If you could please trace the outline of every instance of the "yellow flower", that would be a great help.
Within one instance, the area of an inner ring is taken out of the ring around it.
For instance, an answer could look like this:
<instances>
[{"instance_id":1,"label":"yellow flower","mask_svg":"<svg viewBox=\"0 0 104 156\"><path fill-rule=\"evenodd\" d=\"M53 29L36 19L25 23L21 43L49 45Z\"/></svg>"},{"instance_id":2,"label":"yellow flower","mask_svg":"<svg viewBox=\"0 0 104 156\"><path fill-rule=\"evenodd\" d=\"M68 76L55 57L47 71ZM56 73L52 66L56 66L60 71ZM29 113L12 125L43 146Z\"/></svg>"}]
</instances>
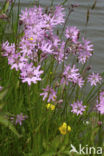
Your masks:
<instances>
[{"instance_id":1,"label":"yellow flower","mask_svg":"<svg viewBox=\"0 0 104 156\"><path fill-rule=\"evenodd\" d=\"M52 111L55 110L55 105L51 105L50 108Z\"/></svg>"},{"instance_id":2,"label":"yellow flower","mask_svg":"<svg viewBox=\"0 0 104 156\"><path fill-rule=\"evenodd\" d=\"M71 131L71 127L68 125L66 125L68 124L64 122L62 125L62 126L59 127L59 130L61 134L65 135L66 133Z\"/></svg>"},{"instance_id":3,"label":"yellow flower","mask_svg":"<svg viewBox=\"0 0 104 156\"><path fill-rule=\"evenodd\" d=\"M71 131L71 127L69 125L68 127L68 131L70 132Z\"/></svg>"},{"instance_id":4,"label":"yellow flower","mask_svg":"<svg viewBox=\"0 0 104 156\"><path fill-rule=\"evenodd\" d=\"M46 105L47 109L53 110L51 111L55 110L55 105L49 103Z\"/></svg>"},{"instance_id":5,"label":"yellow flower","mask_svg":"<svg viewBox=\"0 0 104 156\"><path fill-rule=\"evenodd\" d=\"M49 109L51 104L49 102L46 106L48 110Z\"/></svg>"},{"instance_id":6,"label":"yellow flower","mask_svg":"<svg viewBox=\"0 0 104 156\"><path fill-rule=\"evenodd\" d=\"M33 38L32 37L27 40L29 40L33 41Z\"/></svg>"}]
</instances>

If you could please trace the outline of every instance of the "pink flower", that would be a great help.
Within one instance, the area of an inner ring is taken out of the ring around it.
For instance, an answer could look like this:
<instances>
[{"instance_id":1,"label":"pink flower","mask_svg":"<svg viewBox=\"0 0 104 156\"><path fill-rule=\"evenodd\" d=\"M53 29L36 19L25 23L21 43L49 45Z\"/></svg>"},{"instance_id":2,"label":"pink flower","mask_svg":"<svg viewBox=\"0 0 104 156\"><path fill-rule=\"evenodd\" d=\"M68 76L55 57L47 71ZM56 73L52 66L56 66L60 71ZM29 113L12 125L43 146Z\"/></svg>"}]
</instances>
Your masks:
<instances>
[{"instance_id":1,"label":"pink flower","mask_svg":"<svg viewBox=\"0 0 104 156\"><path fill-rule=\"evenodd\" d=\"M79 72L79 69L76 68L74 64L72 68L69 64L68 67L67 65L64 71L63 76L61 83L62 82L66 81L67 84L67 81L72 82L79 85L81 88L84 83L84 81Z\"/></svg>"},{"instance_id":2,"label":"pink flower","mask_svg":"<svg viewBox=\"0 0 104 156\"><path fill-rule=\"evenodd\" d=\"M24 116L22 112L20 115L19 113L16 117L16 124L19 124L21 126L23 121L28 117L26 116Z\"/></svg>"},{"instance_id":3,"label":"pink flower","mask_svg":"<svg viewBox=\"0 0 104 156\"><path fill-rule=\"evenodd\" d=\"M38 69L40 69L40 66L36 67L32 65L34 64L26 64L21 70L21 74L20 72L21 77L19 78L21 78L23 83L27 82L29 86L30 84L31 86L31 82L32 83L36 84L38 80L39 82L41 80L40 76L43 72L43 71Z\"/></svg>"},{"instance_id":4,"label":"pink flower","mask_svg":"<svg viewBox=\"0 0 104 156\"><path fill-rule=\"evenodd\" d=\"M55 59L58 60L59 63L63 62L64 59L68 59L67 58L64 54L65 46L65 42L62 42L62 43L59 48L58 47L56 51L58 52L55 54Z\"/></svg>"},{"instance_id":5,"label":"pink flower","mask_svg":"<svg viewBox=\"0 0 104 156\"><path fill-rule=\"evenodd\" d=\"M55 25L57 25L63 23L64 23L65 19L64 21L64 12L63 14L64 8L61 7L63 6L56 6L54 13L53 20Z\"/></svg>"},{"instance_id":6,"label":"pink flower","mask_svg":"<svg viewBox=\"0 0 104 156\"><path fill-rule=\"evenodd\" d=\"M76 82L79 86L80 87L82 87L84 85L84 81L82 77L79 77Z\"/></svg>"},{"instance_id":7,"label":"pink flower","mask_svg":"<svg viewBox=\"0 0 104 156\"><path fill-rule=\"evenodd\" d=\"M82 115L85 110L86 106L84 106L82 105L82 101L76 101L78 102L73 102L75 103L71 104L72 109L71 112L73 112L75 114L80 115L78 114Z\"/></svg>"},{"instance_id":8,"label":"pink flower","mask_svg":"<svg viewBox=\"0 0 104 156\"><path fill-rule=\"evenodd\" d=\"M41 46L41 49L44 53L51 54L53 53L52 46L51 44L43 42Z\"/></svg>"},{"instance_id":9,"label":"pink flower","mask_svg":"<svg viewBox=\"0 0 104 156\"><path fill-rule=\"evenodd\" d=\"M43 101L47 98L48 98L48 102L52 101L50 100L55 101L57 97L56 94L56 92L51 88L48 86L44 89L43 90L44 92L39 95L42 96L43 96Z\"/></svg>"},{"instance_id":10,"label":"pink flower","mask_svg":"<svg viewBox=\"0 0 104 156\"><path fill-rule=\"evenodd\" d=\"M16 53L12 54L12 55L8 57L8 64L12 65L11 66L11 69L15 68L17 72L18 69L19 71L19 64L20 60L19 62L20 57L20 53L14 54Z\"/></svg>"},{"instance_id":11,"label":"pink flower","mask_svg":"<svg viewBox=\"0 0 104 156\"><path fill-rule=\"evenodd\" d=\"M8 41L7 41L2 44L2 48L3 54L2 55L7 57L10 56L15 53L15 44L13 43L10 45Z\"/></svg>"},{"instance_id":12,"label":"pink flower","mask_svg":"<svg viewBox=\"0 0 104 156\"><path fill-rule=\"evenodd\" d=\"M98 74L100 73L94 74L96 73L91 73L93 74L89 75L88 80L90 83L92 87L94 85L95 86L99 83L101 83L102 77Z\"/></svg>"},{"instance_id":13,"label":"pink flower","mask_svg":"<svg viewBox=\"0 0 104 156\"><path fill-rule=\"evenodd\" d=\"M68 40L69 38L72 42L77 43L77 42L79 35L79 31L80 33L79 29L78 29L74 26L70 27L67 27L65 35Z\"/></svg>"},{"instance_id":14,"label":"pink flower","mask_svg":"<svg viewBox=\"0 0 104 156\"><path fill-rule=\"evenodd\" d=\"M82 44L79 45L78 50L78 56L79 62L83 64L92 56L93 46L90 41L88 41L83 38L82 40Z\"/></svg>"}]
</instances>

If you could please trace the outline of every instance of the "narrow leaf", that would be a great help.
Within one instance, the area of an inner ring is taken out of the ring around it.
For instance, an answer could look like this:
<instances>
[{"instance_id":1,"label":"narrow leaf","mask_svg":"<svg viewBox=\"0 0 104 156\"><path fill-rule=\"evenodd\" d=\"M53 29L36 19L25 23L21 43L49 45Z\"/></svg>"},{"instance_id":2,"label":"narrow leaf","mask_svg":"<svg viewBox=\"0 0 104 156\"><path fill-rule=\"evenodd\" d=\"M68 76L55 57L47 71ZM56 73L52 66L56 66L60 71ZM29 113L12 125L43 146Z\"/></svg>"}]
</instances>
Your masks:
<instances>
[{"instance_id":1,"label":"narrow leaf","mask_svg":"<svg viewBox=\"0 0 104 156\"><path fill-rule=\"evenodd\" d=\"M69 0L64 0L61 4L61 5L65 5L65 3Z\"/></svg>"},{"instance_id":2,"label":"narrow leaf","mask_svg":"<svg viewBox=\"0 0 104 156\"><path fill-rule=\"evenodd\" d=\"M5 96L8 90L7 89L0 92L0 100L2 100Z\"/></svg>"},{"instance_id":3,"label":"narrow leaf","mask_svg":"<svg viewBox=\"0 0 104 156\"><path fill-rule=\"evenodd\" d=\"M87 10L86 23L87 24L88 24L90 13L89 7Z\"/></svg>"},{"instance_id":4,"label":"narrow leaf","mask_svg":"<svg viewBox=\"0 0 104 156\"><path fill-rule=\"evenodd\" d=\"M8 10L9 6L9 1L7 1L2 11L4 13Z\"/></svg>"},{"instance_id":5,"label":"narrow leaf","mask_svg":"<svg viewBox=\"0 0 104 156\"><path fill-rule=\"evenodd\" d=\"M95 9L96 5L96 0L95 1L92 6L91 8L92 10Z\"/></svg>"}]
</instances>

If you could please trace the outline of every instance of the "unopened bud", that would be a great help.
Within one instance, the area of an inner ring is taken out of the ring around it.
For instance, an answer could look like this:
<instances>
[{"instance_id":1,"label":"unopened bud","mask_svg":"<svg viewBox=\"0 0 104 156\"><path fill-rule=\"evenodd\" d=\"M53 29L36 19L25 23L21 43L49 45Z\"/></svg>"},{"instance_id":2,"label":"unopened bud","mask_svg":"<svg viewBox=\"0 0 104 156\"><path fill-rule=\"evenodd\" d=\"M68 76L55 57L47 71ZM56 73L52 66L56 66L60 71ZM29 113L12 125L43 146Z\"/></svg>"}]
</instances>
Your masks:
<instances>
[{"instance_id":1,"label":"unopened bud","mask_svg":"<svg viewBox=\"0 0 104 156\"><path fill-rule=\"evenodd\" d=\"M98 121L97 125L98 123L98 126L100 126L102 125L102 121Z\"/></svg>"},{"instance_id":2,"label":"unopened bud","mask_svg":"<svg viewBox=\"0 0 104 156\"><path fill-rule=\"evenodd\" d=\"M8 16L5 14L1 14L0 17L0 19L8 19Z\"/></svg>"}]
</instances>

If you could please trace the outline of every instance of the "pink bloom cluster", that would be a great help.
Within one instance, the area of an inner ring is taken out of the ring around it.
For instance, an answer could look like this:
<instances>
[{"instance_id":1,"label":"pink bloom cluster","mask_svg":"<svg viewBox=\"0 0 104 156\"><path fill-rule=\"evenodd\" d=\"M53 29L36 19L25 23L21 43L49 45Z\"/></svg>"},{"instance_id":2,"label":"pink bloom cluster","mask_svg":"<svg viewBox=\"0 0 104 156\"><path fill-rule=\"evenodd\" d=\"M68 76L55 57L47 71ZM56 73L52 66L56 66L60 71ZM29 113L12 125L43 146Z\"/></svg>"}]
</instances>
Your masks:
<instances>
[{"instance_id":1,"label":"pink bloom cluster","mask_svg":"<svg viewBox=\"0 0 104 156\"><path fill-rule=\"evenodd\" d=\"M46 101L50 102L51 101L55 101L57 97L56 94L56 93L51 87L47 86L44 90L43 88L43 93L39 94L42 96L43 96L43 102L45 99L49 99Z\"/></svg>"},{"instance_id":2,"label":"pink bloom cluster","mask_svg":"<svg viewBox=\"0 0 104 156\"><path fill-rule=\"evenodd\" d=\"M80 43L79 45L78 49L79 47L78 51L79 49L78 58L80 63L84 64L92 55L93 47L92 49L93 46L90 41L88 41L83 38L82 41L81 45Z\"/></svg>"},{"instance_id":3,"label":"pink bloom cluster","mask_svg":"<svg viewBox=\"0 0 104 156\"><path fill-rule=\"evenodd\" d=\"M27 82L29 86L32 83L36 83L42 79L40 77L43 72L41 69L41 62L49 56L47 55L54 55L55 58L60 62L63 58L63 54L60 53L62 52L63 53L64 46L65 44L61 42L58 36L54 35L53 30L56 25L64 23L64 15L63 11L64 9L60 6L56 6L56 8L51 12L45 13L41 7L37 8L38 7L27 9L21 13L20 18L20 19L24 26L23 32L23 36L20 40L18 46L13 43L11 44L7 41L2 44L3 57L4 56L8 58L8 63L11 67L11 69L15 68L15 69L20 71L20 79L21 77L23 83Z\"/></svg>"},{"instance_id":4,"label":"pink bloom cluster","mask_svg":"<svg viewBox=\"0 0 104 156\"><path fill-rule=\"evenodd\" d=\"M95 86L99 83L101 83L102 77L98 74L100 73L91 73L93 74L89 75L88 80L90 83L92 87L94 85Z\"/></svg>"},{"instance_id":5,"label":"pink bloom cluster","mask_svg":"<svg viewBox=\"0 0 104 156\"><path fill-rule=\"evenodd\" d=\"M19 113L21 114L17 114L16 116L11 116L10 118L11 122L17 125L18 123L21 127L23 121L27 119L29 117L25 115L22 114L24 113Z\"/></svg>"},{"instance_id":6,"label":"pink bloom cluster","mask_svg":"<svg viewBox=\"0 0 104 156\"><path fill-rule=\"evenodd\" d=\"M69 39L69 43L70 45L67 50L69 54L70 53L74 54L77 58L78 58L79 62L83 64L87 62L86 61L92 56L93 48L93 46L90 41L88 41L83 38L82 37L82 42L79 41L79 36L80 32L79 29L78 29L74 26L70 27L67 27L65 35L67 39L68 41Z\"/></svg>"},{"instance_id":7,"label":"pink bloom cluster","mask_svg":"<svg viewBox=\"0 0 104 156\"><path fill-rule=\"evenodd\" d=\"M86 62L91 55L92 57L93 46L90 42L82 38L82 43L79 39L80 31L75 26L67 27L65 33L66 41L61 40L59 36L54 34L54 29L58 24L62 24L65 22L64 17L64 9L60 6L55 6L57 7L46 12L40 7L36 7L36 6L33 8L25 9L24 11L22 10L20 17L20 21L22 22L23 26L23 34L18 44L19 45L13 43L11 44L7 41L2 44L3 57L4 56L8 58L8 63L11 67L11 69L16 69L16 71L20 70L20 78L24 84L24 82L27 82L29 86L33 83L36 83L41 80L41 75L43 72L43 70L41 70L43 61L48 58L49 55L51 55L60 63L67 59L69 54L72 53L75 55L82 64ZM84 82L84 81L78 70L75 66L74 64L72 67L69 65L64 68L63 77L61 81L63 83L68 84L68 81L72 82L79 85L81 87L83 86ZM90 85L95 84L94 81ZM89 77L89 82L91 79L91 77ZM95 82L98 82L97 78Z\"/></svg>"},{"instance_id":8,"label":"pink bloom cluster","mask_svg":"<svg viewBox=\"0 0 104 156\"><path fill-rule=\"evenodd\" d=\"M28 118L26 117L28 116L23 115L23 113L19 114L16 116L16 124L19 124L21 126L23 121Z\"/></svg>"},{"instance_id":9,"label":"pink bloom cluster","mask_svg":"<svg viewBox=\"0 0 104 156\"><path fill-rule=\"evenodd\" d=\"M33 66L32 62L31 64L26 64L21 70L21 75L20 73L21 77L23 83L26 82L29 84L27 85L31 85L32 81L35 85L35 83L38 83L36 82L41 80L40 75L44 72L39 70L40 68L40 66L37 67Z\"/></svg>"},{"instance_id":10,"label":"pink bloom cluster","mask_svg":"<svg viewBox=\"0 0 104 156\"><path fill-rule=\"evenodd\" d=\"M80 31L79 32L79 28L78 30L75 26L71 27L67 27L65 34L66 38L71 40L73 43L77 43Z\"/></svg>"},{"instance_id":11,"label":"pink bloom cluster","mask_svg":"<svg viewBox=\"0 0 104 156\"><path fill-rule=\"evenodd\" d=\"M104 114L104 92L103 90L100 94L98 101L97 99L97 103L96 107L98 111L102 114Z\"/></svg>"},{"instance_id":12,"label":"pink bloom cluster","mask_svg":"<svg viewBox=\"0 0 104 156\"><path fill-rule=\"evenodd\" d=\"M72 68L69 64L68 67L67 65L63 73L63 77L61 81L61 83L63 83L68 84L68 80L69 82L73 82L74 84L78 84L80 88L81 87L82 87L84 83L84 81L79 72L79 69L76 68L74 64Z\"/></svg>"},{"instance_id":13,"label":"pink bloom cluster","mask_svg":"<svg viewBox=\"0 0 104 156\"><path fill-rule=\"evenodd\" d=\"M78 114L82 115L85 110L86 106L82 105L82 101L76 101L78 102L73 102L75 103L71 104L72 109L71 112L73 112L75 114L80 115Z\"/></svg>"}]
</instances>

